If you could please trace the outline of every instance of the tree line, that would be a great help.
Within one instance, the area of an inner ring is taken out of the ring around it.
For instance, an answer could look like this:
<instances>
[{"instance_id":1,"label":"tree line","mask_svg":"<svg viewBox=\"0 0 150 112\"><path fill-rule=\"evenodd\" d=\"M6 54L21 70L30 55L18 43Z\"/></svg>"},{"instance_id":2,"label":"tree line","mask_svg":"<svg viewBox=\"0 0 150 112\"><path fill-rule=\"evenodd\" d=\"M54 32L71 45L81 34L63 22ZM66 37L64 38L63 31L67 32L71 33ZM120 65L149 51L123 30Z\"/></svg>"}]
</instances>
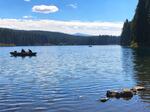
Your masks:
<instances>
[{"instance_id":1,"label":"tree line","mask_svg":"<svg viewBox=\"0 0 150 112\"><path fill-rule=\"evenodd\" d=\"M4 28L0 28L0 44L7 45L12 44L10 45L23 46L28 46L45 45L114 45L119 44L120 39L118 38L120 37L114 36L103 35L97 36L79 36L71 35L63 33L56 32L42 31L31 31L17 30Z\"/></svg>"},{"instance_id":2,"label":"tree line","mask_svg":"<svg viewBox=\"0 0 150 112\"><path fill-rule=\"evenodd\" d=\"M150 0L139 0L136 10L133 20L131 21L126 20L126 23L125 21L121 37L121 44L124 45L129 45L135 47L146 46L150 46Z\"/></svg>"}]
</instances>

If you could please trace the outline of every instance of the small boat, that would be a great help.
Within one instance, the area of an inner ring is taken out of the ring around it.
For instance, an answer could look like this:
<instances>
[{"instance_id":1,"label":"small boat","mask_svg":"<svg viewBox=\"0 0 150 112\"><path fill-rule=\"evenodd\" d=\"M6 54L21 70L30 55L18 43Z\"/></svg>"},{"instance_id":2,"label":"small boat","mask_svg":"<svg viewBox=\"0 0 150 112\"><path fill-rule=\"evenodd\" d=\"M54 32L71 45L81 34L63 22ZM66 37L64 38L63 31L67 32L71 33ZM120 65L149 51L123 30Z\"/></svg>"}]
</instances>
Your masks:
<instances>
[{"instance_id":1,"label":"small boat","mask_svg":"<svg viewBox=\"0 0 150 112\"><path fill-rule=\"evenodd\" d=\"M31 56L29 57L36 56L37 53L35 52L23 52L25 53L19 52L10 52L11 55L15 57L19 56L22 57Z\"/></svg>"},{"instance_id":2,"label":"small boat","mask_svg":"<svg viewBox=\"0 0 150 112\"><path fill-rule=\"evenodd\" d=\"M92 45L89 45L89 47L92 47Z\"/></svg>"}]
</instances>

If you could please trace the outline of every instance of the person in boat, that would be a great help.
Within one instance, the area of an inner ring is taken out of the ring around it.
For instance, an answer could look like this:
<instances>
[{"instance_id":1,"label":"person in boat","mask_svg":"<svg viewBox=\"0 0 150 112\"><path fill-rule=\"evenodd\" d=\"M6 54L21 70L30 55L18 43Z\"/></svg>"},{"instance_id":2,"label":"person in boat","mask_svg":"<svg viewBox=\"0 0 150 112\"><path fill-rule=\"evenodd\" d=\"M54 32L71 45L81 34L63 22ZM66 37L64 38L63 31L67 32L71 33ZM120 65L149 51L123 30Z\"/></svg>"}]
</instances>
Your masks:
<instances>
[{"instance_id":1,"label":"person in boat","mask_svg":"<svg viewBox=\"0 0 150 112\"><path fill-rule=\"evenodd\" d=\"M22 48L21 53L26 53L24 49L23 50Z\"/></svg>"},{"instance_id":2,"label":"person in boat","mask_svg":"<svg viewBox=\"0 0 150 112\"><path fill-rule=\"evenodd\" d=\"M32 50L28 49L28 52L31 53L32 53Z\"/></svg>"},{"instance_id":3,"label":"person in boat","mask_svg":"<svg viewBox=\"0 0 150 112\"><path fill-rule=\"evenodd\" d=\"M14 53L17 53L17 51L14 51Z\"/></svg>"}]
</instances>

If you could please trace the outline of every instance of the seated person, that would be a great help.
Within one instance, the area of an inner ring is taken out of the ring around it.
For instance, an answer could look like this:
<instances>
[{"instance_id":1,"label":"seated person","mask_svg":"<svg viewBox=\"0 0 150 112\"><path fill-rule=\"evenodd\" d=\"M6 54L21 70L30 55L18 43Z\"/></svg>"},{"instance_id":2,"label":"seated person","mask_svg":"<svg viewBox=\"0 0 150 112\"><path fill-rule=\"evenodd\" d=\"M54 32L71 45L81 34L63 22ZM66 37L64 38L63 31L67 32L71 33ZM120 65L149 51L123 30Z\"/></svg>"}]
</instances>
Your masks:
<instances>
[{"instance_id":1,"label":"seated person","mask_svg":"<svg viewBox=\"0 0 150 112\"><path fill-rule=\"evenodd\" d=\"M17 53L17 51L14 51L14 53Z\"/></svg>"},{"instance_id":2,"label":"seated person","mask_svg":"<svg viewBox=\"0 0 150 112\"><path fill-rule=\"evenodd\" d=\"M32 52L29 48L28 51L29 53L33 53Z\"/></svg>"},{"instance_id":3,"label":"seated person","mask_svg":"<svg viewBox=\"0 0 150 112\"><path fill-rule=\"evenodd\" d=\"M25 50L23 49L22 48L21 53L25 53Z\"/></svg>"}]
</instances>

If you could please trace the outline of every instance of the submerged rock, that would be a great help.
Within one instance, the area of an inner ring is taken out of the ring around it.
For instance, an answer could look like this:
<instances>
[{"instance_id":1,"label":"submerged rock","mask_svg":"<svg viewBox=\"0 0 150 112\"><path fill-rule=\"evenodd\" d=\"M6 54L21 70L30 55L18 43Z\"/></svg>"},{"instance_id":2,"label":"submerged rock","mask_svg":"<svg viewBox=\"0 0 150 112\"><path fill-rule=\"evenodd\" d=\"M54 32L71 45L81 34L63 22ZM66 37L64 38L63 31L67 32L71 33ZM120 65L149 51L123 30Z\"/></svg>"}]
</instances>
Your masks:
<instances>
[{"instance_id":1,"label":"submerged rock","mask_svg":"<svg viewBox=\"0 0 150 112\"><path fill-rule=\"evenodd\" d=\"M128 101L132 99L132 97L126 97L122 99Z\"/></svg>"},{"instance_id":2,"label":"submerged rock","mask_svg":"<svg viewBox=\"0 0 150 112\"><path fill-rule=\"evenodd\" d=\"M132 98L133 96L133 92L129 89L124 89L120 94L121 97L124 98Z\"/></svg>"},{"instance_id":3,"label":"submerged rock","mask_svg":"<svg viewBox=\"0 0 150 112\"><path fill-rule=\"evenodd\" d=\"M100 100L101 102L105 102L109 100L109 98L105 97L107 98L101 98Z\"/></svg>"},{"instance_id":4,"label":"submerged rock","mask_svg":"<svg viewBox=\"0 0 150 112\"><path fill-rule=\"evenodd\" d=\"M130 90L135 91L141 91L145 90L145 87L140 86L136 86Z\"/></svg>"}]
</instances>

